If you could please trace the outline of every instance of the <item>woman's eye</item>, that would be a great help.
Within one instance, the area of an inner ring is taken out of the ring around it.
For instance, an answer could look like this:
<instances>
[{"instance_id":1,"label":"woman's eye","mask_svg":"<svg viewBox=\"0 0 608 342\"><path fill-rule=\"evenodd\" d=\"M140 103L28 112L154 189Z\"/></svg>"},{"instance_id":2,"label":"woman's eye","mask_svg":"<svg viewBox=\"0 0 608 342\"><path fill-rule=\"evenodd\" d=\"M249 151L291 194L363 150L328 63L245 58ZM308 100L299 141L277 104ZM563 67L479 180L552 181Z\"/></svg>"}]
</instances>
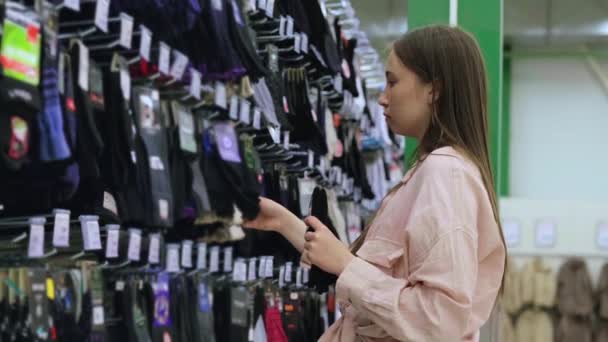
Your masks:
<instances>
[{"instance_id":1,"label":"woman's eye","mask_svg":"<svg viewBox=\"0 0 608 342\"><path fill-rule=\"evenodd\" d=\"M397 82L393 80L388 80L387 82L390 87L394 86Z\"/></svg>"}]
</instances>

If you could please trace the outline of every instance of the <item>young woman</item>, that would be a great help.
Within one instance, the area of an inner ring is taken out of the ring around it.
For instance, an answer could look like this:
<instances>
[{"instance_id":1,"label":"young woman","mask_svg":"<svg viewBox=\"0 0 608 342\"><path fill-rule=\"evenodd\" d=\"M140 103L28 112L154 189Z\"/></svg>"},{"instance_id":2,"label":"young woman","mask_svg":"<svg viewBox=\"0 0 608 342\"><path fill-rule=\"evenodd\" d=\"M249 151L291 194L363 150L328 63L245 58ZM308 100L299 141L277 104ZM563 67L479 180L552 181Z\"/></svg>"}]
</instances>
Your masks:
<instances>
[{"instance_id":1,"label":"young woman","mask_svg":"<svg viewBox=\"0 0 608 342\"><path fill-rule=\"evenodd\" d=\"M394 43L386 68L387 86L379 101L385 109L385 116L389 126L395 133L417 138L419 142L417 161L400 183L389 192L372 222L350 249L333 236L329 229L312 216L302 221L278 204L267 199L261 199L261 213L254 221L245 223L247 227L276 231L282 234L301 252L303 260L337 276L336 295L344 316L322 336L321 341L341 342L372 341L479 341L479 328L490 316L501 287L506 259L505 245L499 222L496 197L488 153L486 73L481 52L475 40L460 29L441 26L431 26L407 33ZM315 231L306 233L307 225Z\"/></svg>"}]
</instances>

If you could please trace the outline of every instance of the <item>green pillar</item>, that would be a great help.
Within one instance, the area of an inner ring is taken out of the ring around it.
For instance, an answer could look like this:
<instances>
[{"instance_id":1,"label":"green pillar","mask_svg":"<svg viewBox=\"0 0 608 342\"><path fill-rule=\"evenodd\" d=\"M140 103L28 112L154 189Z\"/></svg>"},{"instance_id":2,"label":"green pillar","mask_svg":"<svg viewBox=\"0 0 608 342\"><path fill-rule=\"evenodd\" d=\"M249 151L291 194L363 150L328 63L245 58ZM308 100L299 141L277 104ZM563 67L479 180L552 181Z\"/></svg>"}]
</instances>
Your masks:
<instances>
[{"instance_id":1,"label":"green pillar","mask_svg":"<svg viewBox=\"0 0 608 342\"><path fill-rule=\"evenodd\" d=\"M503 0L458 0L458 25L475 36L478 41L485 59L488 76L488 92L489 140L490 158L495 180L497 193L501 193L503 189L503 181L508 168L505 170L503 162L504 156L502 149L503 140L501 135L504 131L502 114L503 58Z\"/></svg>"},{"instance_id":2,"label":"green pillar","mask_svg":"<svg viewBox=\"0 0 608 342\"><path fill-rule=\"evenodd\" d=\"M435 24L448 24L450 16L450 0L408 0L408 30L430 25ZM407 137L406 141L405 162L408 169L413 161L413 156L419 142L413 138Z\"/></svg>"},{"instance_id":3,"label":"green pillar","mask_svg":"<svg viewBox=\"0 0 608 342\"><path fill-rule=\"evenodd\" d=\"M503 94L503 0L408 0L408 27L412 29L433 24L456 24L474 35L478 41L485 59L488 76L488 102L489 141L490 157L498 194L508 194L508 133L508 115L505 119L502 114L503 106L502 98ZM407 138L406 162L410 161L418 143L413 139ZM450 11L456 11L456 15L452 15L452 22L455 18L458 23L450 23Z\"/></svg>"},{"instance_id":4,"label":"green pillar","mask_svg":"<svg viewBox=\"0 0 608 342\"><path fill-rule=\"evenodd\" d=\"M509 178L510 162L510 126L511 128L510 111L511 85L511 59L504 57L503 64L502 100L502 111L500 136L501 134L500 148L501 152L500 157L500 179L498 193L499 196L508 197L510 194L510 182Z\"/></svg>"}]
</instances>

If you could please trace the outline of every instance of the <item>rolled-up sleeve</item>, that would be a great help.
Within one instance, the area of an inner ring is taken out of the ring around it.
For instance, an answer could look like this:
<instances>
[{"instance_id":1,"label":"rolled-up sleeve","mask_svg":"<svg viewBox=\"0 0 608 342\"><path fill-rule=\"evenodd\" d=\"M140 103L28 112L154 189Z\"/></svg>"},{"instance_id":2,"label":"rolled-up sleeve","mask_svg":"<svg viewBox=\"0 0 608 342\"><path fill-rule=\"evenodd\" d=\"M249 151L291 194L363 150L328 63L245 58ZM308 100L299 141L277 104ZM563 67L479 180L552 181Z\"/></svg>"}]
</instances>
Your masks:
<instances>
[{"instance_id":1,"label":"rolled-up sleeve","mask_svg":"<svg viewBox=\"0 0 608 342\"><path fill-rule=\"evenodd\" d=\"M405 279L393 277L384 270L360 257L355 258L340 275L337 285L338 300L352 304L356 310L363 314L392 337L401 341L460 341L466 333L467 324L471 316L478 272L478 237L476 224L478 196L488 196L481 191L482 187L460 169L445 167L424 175L417 185L420 193L414 205L413 219L408 222L409 238L406 261L411 268Z\"/></svg>"}]
</instances>

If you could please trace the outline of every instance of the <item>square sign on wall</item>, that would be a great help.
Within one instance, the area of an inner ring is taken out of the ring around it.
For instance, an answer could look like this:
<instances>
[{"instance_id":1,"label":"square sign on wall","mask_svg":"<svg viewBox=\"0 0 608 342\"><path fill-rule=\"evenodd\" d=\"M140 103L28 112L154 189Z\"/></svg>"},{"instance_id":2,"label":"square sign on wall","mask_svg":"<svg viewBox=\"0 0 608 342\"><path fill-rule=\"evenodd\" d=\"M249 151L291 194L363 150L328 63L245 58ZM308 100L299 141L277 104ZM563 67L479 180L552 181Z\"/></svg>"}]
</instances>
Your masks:
<instances>
[{"instance_id":1,"label":"square sign on wall","mask_svg":"<svg viewBox=\"0 0 608 342\"><path fill-rule=\"evenodd\" d=\"M518 220L510 219L504 219L502 223L502 227L506 244L508 248L513 248L519 246L521 242L521 224Z\"/></svg>"},{"instance_id":2,"label":"square sign on wall","mask_svg":"<svg viewBox=\"0 0 608 342\"><path fill-rule=\"evenodd\" d=\"M608 250L608 222L604 221L603 222L599 222L597 228L597 245L600 250Z\"/></svg>"},{"instance_id":3,"label":"square sign on wall","mask_svg":"<svg viewBox=\"0 0 608 342\"><path fill-rule=\"evenodd\" d=\"M551 248L555 246L557 239L557 227L556 223L552 220L548 219L543 219L538 221L537 222L535 228L535 243L536 247L541 248Z\"/></svg>"}]
</instances>

